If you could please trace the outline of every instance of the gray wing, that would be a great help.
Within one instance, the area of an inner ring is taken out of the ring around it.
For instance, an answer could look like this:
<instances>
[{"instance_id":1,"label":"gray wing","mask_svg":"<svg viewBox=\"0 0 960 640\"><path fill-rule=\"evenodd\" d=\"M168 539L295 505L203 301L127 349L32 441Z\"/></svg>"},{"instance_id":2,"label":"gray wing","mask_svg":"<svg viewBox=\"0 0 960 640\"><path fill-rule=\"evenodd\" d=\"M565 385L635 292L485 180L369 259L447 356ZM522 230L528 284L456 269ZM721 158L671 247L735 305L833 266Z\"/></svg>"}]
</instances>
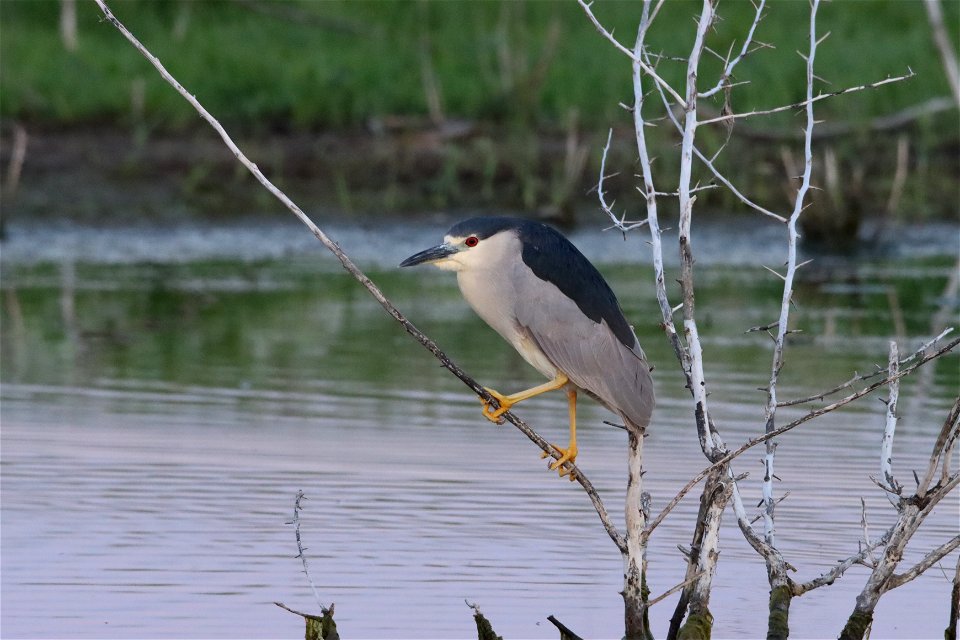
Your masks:
<instances>
[{"instance_id":1,"label":"gray wing","mask_svg":"<svg viewBox=\"0 0 960 640\"><path fill-rule=\"evenodd\" d=\"M573 301L562 294L551 284L541 282L538 287L522 288L527 292L532 292L524 304L518 305L516 319L520 329L532 338L551 362L575 384L594 396L610 409L642 428L649 424L654 404L653 386L648 365L639 344L634 337L633 348L628 348L616 336L605 321L595 322L581 312Z\"/></svg>"}]
</instances>

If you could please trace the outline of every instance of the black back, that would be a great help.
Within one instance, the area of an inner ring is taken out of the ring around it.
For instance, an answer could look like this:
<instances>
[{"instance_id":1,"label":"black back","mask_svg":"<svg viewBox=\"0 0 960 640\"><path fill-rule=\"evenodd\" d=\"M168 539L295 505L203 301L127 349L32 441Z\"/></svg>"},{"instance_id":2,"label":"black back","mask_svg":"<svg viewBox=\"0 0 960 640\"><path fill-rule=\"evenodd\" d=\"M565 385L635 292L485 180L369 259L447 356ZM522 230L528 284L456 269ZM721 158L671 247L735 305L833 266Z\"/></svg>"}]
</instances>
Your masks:
<instances>
[{"instance_id":1,"label":"black back","mask_svg":"<svg viewBox=\"0 0 960 640\"><path fill-rule=\"evenodd\" d=\"M448 235L459 237L475 235L482 240L502 231L513 230L518 234L522 244L522 259L538 278L553 284L565 295L576 303L583 313L597 323L604 319L619 341L632 350L635 344L635 337L623 314L615 295L600 273L574 245L555 229L539 222L508 217L477 217L458 223L449 230Z\"/></svg>"}]
</instances>

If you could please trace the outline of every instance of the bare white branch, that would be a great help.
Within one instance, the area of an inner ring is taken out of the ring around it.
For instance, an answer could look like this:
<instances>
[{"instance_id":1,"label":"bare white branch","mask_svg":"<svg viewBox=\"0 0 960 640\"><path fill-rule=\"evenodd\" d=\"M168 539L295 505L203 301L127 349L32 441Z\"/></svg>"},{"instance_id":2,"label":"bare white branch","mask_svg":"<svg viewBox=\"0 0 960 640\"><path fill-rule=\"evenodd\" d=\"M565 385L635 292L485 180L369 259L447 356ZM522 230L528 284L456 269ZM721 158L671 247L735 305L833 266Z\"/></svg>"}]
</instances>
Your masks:
<instances>
[{"instance_id":1,"label":"bare white branch","mask_svg":"<svg viewBox=\"0 0 960 640\"><path fill-rule=\"evenodd\" d=\"M660 76L656 72L654 68L644 61L640 55L621 44L600 22L592 12L591 4L583 0L578 0L578 2L599 33L610 42L620 51L626 55L659 85L681 103L683 101L680 95ZM658 11L663 2L659 2L654 13Z\"/></svg>"},{"instance_id":2,"label":"bare white branch","mask_svg":"<svg viewBox=\"0 0 960 640\"><path fill-rule=\"evenodd\" d=\"M598 181L597 192L601 208L610 218L613 224L610 228L615 228L624 233L640 227L646 224L646 220L634 222L627 222L625 215L618 218L612 209L612 204L608 204L606 200L606 194L603 187L606 174L606 162L610 147L612 136L612 128L608 132L607 140L602 153L600 173Z\"/></svg>"},{"instance_id":3,"label":"bare white branch","mask_svg":"<svg viewBox=\"0 0 960 640\"><path fill-rule=\"evenodd\" d=\"M706 34L715 17L713 4L708 0L704 0L693 45L688 59L687 72L686 98L682 103L684 107L684 123L681 147L680 172L678 184L679 202L679 241L681 264L681 287L683 299L683 316L684 336L690 355L690 389L693 396L697 426L701 446L708 459L714 459L718 450L718 445L710 431L710 416L707 403L707 392L704 372L702 351L695 314L695 301L693 271L694 262L693 257L691 227L695 196L690 193L694 141L698 124L697 117L697 77L700 58L704 47Z\"/></svg>"},{"instance_id":4,"label":"bare white branch","mask_svg":"<svg viewBox=\"0 0 960 640\"><path fill-rule=\"evenodd\" d=\"M868 380L880 375L885 375L889 373L889 369L878 369L868 374L860 374L855 372L854 376L845 382L838 385L830 389L817 394L793 400L779 402L777 407L791 406L825 399L826 397L843 390L849 388L858 382ZM938 336L926 342L922 345L911 355L899 361L899 366L903 366L909 363L913 360L921 356L929 349L943 338L952 332L954 328L950 327L941 332ZM763 328L756 328L753 330L758 330Z\"/></svg>"},{"instance_id":5,"label":"bare white branch","mask_svg":"<svg viewBox=\"0 0 960 640\"><path fill-rule=\"evenodd\" d=\"M811 5L809 39L809 52L807 56L806 79L806 113L807 119L804 146L804 170L801 186L796 195L793 211L787 224L787 270L784 276L780 312L775 339L765 412L765 430L769 433L775 430L777 404L777 388L780 372L784 363L784 350L793 293L793 284L797 266L798 219L804 210L804 198L810 186L813 159L812 150L812 138L815 121L812 100L814 77L814 63L818 41L816 35L816 17L819 1L815 0ZM772 439L767 441L764 459L765 471L762 484L762 494L765 507L764 526L766 543L774 547L774 515L776 503L773 493L773 481L776 444Z\"/></svg>"},{"instance_id":6,"label":"bare white branch","mask_svg":"<svg viewBox=\"0 0 960 640\"><path fill-rule=\"evenodd\" d=\"M953 96L958 106L960 106L960 65L958 61L955 47L952 43L944 22L944 18L940 0L924 0L933 33L934 41L940 54L946 75L952 91Z\"/></svg>"},{"instance_id":7,"label":"bare white branch","mask_svg":"<svg viewBox=\"0 0 960 640\"><path fill-rule=\"evenodd\" d=\"M888 84L903 81L911 78L916 75L913 71L908 69L908 73L899 76L887 78L873 83L845 88L837 91L819 94L815 96L810 96L804 101L765 110L756 110L748 112L726 114L701 121L700 125L704 125L730 121L762 115L767 115L806 107L818 101L842 95L876 88ZM809 56L803 56L806 60Z\"/></svg>"},{"instance_id":8,"label":"bare white branch","mask_svg":"<svg viewBox=\"0 0 960 640\"><path fill-rule=\"evenodd\" d=\"M716 84L710 89L699 93L699 98L707 98L717 93L721 90L733 86L729 81L737 64L751 52L750 48L756 28L762 18L766 0L760 0L756 6L756 15L750 27L740 52L733 60L728 61L720 78Z\"/></svg>"},{"instance_id":9,"label":"bare white branch","mask_svg":"<svg viewBox=\"0 0 960 640\"><path fill-rule=\"evenodd\" d=\"M751 200L745 195L728 179L718 170L712 161L708 158L694 145L692 149L698 160L702 162L713 175L720 182L729 189L731 193L747 206L765 215L783 223L787 223L787 218L765 208ZM683 132L683 127L672 111L670 102L665 92L658 85L657 87L666 111L667 115L678 131Z\"/></svg>"},{"instance_id":10,"label":"bare white branch","mask_svg":"<svg viewBox=\"0 0 960 640\"><path fill-rule=\"evenodd\" d=\"M897 421L896 411L899 394L899 379L895 379L890 382L885 425L881 446L880 481L885 490L885 494L893 506L899 510L900 506L899 496L900 488L893 475L892 466L893 444ZM889 349L889 360L888 371L894 376L899 368L899 355L896 341L891 341Z\"/></svg>"},{"instance_id":11,"label":"bare white branch","mask_svg":"<svg viewBox=\"0 0 960 640\"><path fill-rule=\"evenodd\" d=\"M651 530L661 523L664 519L691 489L704 479L710 472L740 456L748 450L771 439L786 433L807 422L827 413L834 411L890 383L893 378L899 379L911 373L921 366L950 352L960 344L959 337L934 352L925 354L916 362L910 366L900 370L895 376L886 377L829 405L811 411L797 419L769 433L765 433L747 441L739 447L710 464L689 480L659 514L651 520L647 530ZM960 408L956 404L953 416L960 412Z\"/></svg>"}]
</instances>

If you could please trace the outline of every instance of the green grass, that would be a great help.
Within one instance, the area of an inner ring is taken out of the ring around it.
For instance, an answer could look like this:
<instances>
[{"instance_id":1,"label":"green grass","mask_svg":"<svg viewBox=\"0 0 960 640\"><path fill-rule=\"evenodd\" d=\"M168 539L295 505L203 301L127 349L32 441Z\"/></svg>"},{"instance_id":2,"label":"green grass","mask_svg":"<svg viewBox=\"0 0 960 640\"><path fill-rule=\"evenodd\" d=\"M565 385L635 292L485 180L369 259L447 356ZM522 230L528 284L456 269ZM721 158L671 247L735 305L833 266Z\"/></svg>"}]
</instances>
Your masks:
<instances>
[{"instance_id":1,"label":"green grass","mask_svg":"<svg viewBox=\"0 0 960 640\"><path fill-rule=\"evenodd\" d=\"M438 80L445 115L492 122L512 121L539 128L558 128L575 109L582 125L594 128L629 121L617 103L631 98L629 61L599 36L575 2L427 2L342 1L278 3L256 0L268 14L231 2L129 0L111 2L116 14L202 103L226 123L252 130L353 128L377 116L427 114L421 71L422 51L427 50ZM59 3L53 0L4 0L0 9L0 115L32 123L59 125L127 122L142 117L131 113L131 91L135 83L144 83L144 121L159 129L176 130L194 126L197 116L99 14L93 2L78 2L79 51L65 52L58 35ZM889 113L949 91L921 2L836 0L820 7L819 31L832 31L817 57L818 74L830 82L825 91L872 81L913 69L918 76L908 82L820 103L817 115L830 120L855 120ZM742 64L736 77L752 82L733 91L737 110L775 106L803 99L803 62L795 52L806 48L808 2L773 1L756 37L777 47L758 51ZM657 19L649 41L667 55L684 56L689 49L699 3L670 0ZM725 53L732 39L741 40L753 16L750 2L726 0L718 6L722 19L707 43ZM632 42L639 13L639 3L598 1L595 12L626 44ZM700 74L705 83L714 81L719 62L707 55ZM943 3L955 38L960 19L959 3ZM676 82L682 77L683 63L663 62L663 73ZM762 124L791 126L798 121L788 114ZM186 24L179 38L177 24Z\"/></svg>"}]
</instances>

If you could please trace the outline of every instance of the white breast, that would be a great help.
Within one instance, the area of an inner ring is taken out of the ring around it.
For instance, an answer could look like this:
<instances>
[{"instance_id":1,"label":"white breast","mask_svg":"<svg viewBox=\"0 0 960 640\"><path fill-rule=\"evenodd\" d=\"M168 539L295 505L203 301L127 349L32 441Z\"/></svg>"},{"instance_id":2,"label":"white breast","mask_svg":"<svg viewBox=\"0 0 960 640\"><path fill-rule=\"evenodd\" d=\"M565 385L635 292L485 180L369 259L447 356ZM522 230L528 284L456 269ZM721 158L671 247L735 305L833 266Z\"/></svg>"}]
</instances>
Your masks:
<instances>
[{"instance_id":1,"label":"white breast","mask_svg":"<svg viewBox=\"0 0 960 640\"><path fill-rule=\"evenodd\" d=\"M521 245L514 233L501 233L483 241L477 249L483 249L484 256L476 256L478 260L457 271L458 284L465 299L479 316L517 350L526 361L548 378L554 378L558 371L532 340L520 331L513 308L519 297L514 285L517 281L511 269L504 265L520 264Z\"/></svg>"}]
</instances>

